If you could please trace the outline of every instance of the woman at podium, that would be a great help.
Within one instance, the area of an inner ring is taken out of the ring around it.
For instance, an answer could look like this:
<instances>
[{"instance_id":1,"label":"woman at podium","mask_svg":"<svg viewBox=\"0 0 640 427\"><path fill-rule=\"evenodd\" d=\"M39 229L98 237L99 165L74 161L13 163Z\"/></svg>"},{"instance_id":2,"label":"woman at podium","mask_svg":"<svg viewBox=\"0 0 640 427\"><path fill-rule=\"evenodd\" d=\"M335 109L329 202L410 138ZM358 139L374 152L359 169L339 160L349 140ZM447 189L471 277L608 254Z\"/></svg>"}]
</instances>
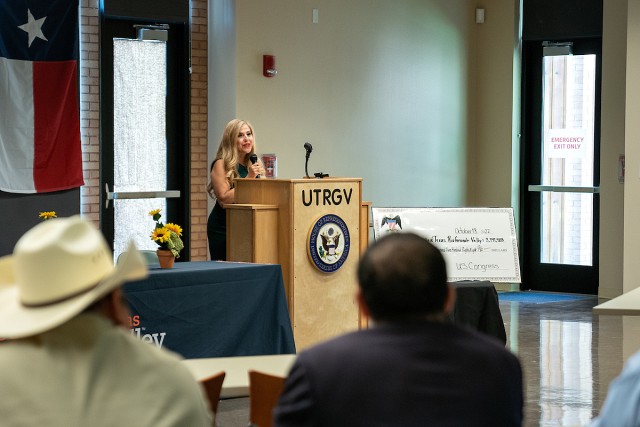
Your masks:
<instances>
[{"instance_id":1,"label":"woman at podium","mask_svg":"<svg viewBox=\"0 0 640 427\"><path fill-rule=\"evenodd\" d=\"M226 260L226 213L224 209L225 205L234 203L234 180L241 178L257 178L264 177L265 171L261 161L256 157L255 137L253 128L249 122L238 119L233 119L225 126L217 153L210 167L210 181L207 186L207 193L215 200L215 204L208 218L207 229L210 256L212 260Z\"/></svg>"}]
</instances>

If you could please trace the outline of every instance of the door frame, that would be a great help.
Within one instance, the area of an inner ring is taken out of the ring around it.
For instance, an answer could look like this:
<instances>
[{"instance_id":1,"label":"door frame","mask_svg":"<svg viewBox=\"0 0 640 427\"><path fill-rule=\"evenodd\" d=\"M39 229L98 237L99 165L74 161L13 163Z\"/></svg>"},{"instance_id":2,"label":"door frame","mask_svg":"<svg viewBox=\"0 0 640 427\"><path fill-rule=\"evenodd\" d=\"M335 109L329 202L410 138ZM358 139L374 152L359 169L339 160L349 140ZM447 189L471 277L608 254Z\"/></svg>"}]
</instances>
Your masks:
<instances>
[{"instance_id":1,"label":"door frame","mask_svg":"<svg viewBox=\"0 0 640 427\"><path fill-rule=\"evenodd\" d=\"M167 145L172 161L167 163L167 189L180 190L181 198L167 199L167 211L163 216L182 226L184 247L181 253L180 261L190 261L190 165L191 161L190 144L190 85L189 24L181 21L167 21L136 18L105 16L101 13L100 20L100 137L99 206L100 228L109 244L113 245L114 231L113 203L107 201L105 183L113 184L113 85L113 37L137 38L135 25L145 25L154 26L165 24L169 25L169 37L167 41L167 102L166 106L167 122Z\"/></svg>"},{"instance_id":2,"label":"door frame","mask_svg":"<svg viewBox=\"0 0 640 427\"><path fill-rule=\"evenodd\" d=\"M542 264L539 260L541 249L540 229L541 207L540 198L542 193L529 191L529 185L540 185L540 179L542 162L541 157L543 140L542 129L542 104L543 100L542 81L543 48L541 40L523 41L522 60L522 110L521 123L522 135L520 179L520 207L519 214L520 236L520 251L522 282L521 289L589 294L597 294L599 282L599 250L600 198L598 193L593 194L592 266L580 266L561 264ZM601 112L602 60L602 37L593 38L557 39L548 41L563 43L573 43L573 54L596 54L596 69L594 125L594 172L593 187L600 187L600 144Z\"/></svg>"}]
</instances>

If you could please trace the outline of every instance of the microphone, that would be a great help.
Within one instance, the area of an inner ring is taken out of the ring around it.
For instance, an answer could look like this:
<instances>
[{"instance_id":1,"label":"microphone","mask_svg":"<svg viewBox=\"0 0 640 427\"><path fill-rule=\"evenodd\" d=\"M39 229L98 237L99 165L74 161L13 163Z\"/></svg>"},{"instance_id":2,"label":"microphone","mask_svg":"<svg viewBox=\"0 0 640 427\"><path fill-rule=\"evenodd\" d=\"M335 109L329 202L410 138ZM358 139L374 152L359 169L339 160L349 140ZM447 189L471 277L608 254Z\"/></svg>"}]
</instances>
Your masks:
<instances>
[{"instance_id":1,"label":"microphone","mask_svg":"<svg viewBox=\"0 0 640 427\"><path fill-rule=\"evenodd\" d=\"M253 152L250 156L250 160L252 164L255 164L258 160L257 155L254 153ZM256 177L256 178L260 178L260 174L259 173Z\"/></svg>"},{"instance_id":2,"label":"microphone","mask_svg":"<svg viewBox=\"0 0 640 427\"><path fill-rule=\"evenodd\" d=\"M304 145L304 147L306 151L306 156L308 159L313 149L311 144L307 142L305 142Z\"/></svg>"}]
</instances>

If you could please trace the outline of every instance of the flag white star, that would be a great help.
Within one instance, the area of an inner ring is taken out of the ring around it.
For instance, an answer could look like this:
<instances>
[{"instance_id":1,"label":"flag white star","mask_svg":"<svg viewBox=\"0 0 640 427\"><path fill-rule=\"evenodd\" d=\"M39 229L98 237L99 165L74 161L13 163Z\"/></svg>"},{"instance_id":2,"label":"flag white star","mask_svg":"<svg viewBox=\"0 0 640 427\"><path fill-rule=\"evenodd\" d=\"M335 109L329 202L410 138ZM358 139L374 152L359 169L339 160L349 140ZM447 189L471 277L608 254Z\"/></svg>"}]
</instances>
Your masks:
<instances>
[{"instance_id":1,"label":"flag white star","mask_svg":"<svg viewBox=\"0 0 640 427\"><path fill-rule=\"evenodd\" d=\"M36 37L46 41L49 41L44 35L41 28L47 16L36 20L32 14L28 8L28 23L24 24L17 27L28 33L28 42L29 48Z\"/></svg>"}]
</instances>

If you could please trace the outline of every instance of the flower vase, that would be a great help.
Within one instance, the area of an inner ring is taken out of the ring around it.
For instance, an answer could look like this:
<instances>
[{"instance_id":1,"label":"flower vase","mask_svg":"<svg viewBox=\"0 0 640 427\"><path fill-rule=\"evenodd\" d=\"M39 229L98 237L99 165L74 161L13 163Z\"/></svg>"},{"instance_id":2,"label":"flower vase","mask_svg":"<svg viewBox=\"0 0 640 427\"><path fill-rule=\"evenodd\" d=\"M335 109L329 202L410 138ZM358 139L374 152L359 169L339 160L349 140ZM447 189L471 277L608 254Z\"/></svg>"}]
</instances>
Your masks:
<instances>
[{"instance_id":1,"label":"flower vase","mask_svg":"<svg viewBox=\"0 0 640 427\"><path fill-rule=\"evenodd\" d=\"M173 268L175 260L175 256L173 254L170 250L163 249L159 249L155 252L157 253L159 263L161 268L166 269Z\"/></svg>"}]
</instances>

